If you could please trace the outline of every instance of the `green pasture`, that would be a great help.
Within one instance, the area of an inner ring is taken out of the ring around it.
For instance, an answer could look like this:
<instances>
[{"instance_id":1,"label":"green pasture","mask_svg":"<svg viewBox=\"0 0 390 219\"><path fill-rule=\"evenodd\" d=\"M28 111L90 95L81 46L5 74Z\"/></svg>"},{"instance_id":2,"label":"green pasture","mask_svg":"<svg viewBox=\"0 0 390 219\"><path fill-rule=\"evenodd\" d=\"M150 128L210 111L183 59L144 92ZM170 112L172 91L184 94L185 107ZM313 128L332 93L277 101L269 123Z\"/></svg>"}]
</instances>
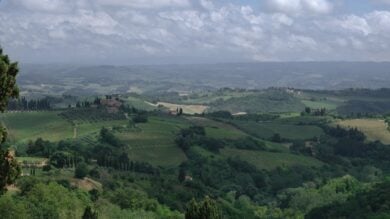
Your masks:
<instances>
[{"instance_id":1,"label":"green pasture","mask_svg":"<svg viewBox=\"0 0 390 219\"><path fill-rule=\"evenodd\" d=\"M98 133L101 128L104 127L123 126L128 124L128 120L116 120L106 121L90 122L78 123L76 127L59 115L60 111L49 111L45 112L19 112L7 113L0 115L0 120L8 130L10 140L14 143L25 143L31 140L35 140L38 138L42 138L45 140L54 141L58 141L75 137L79 138L94 133Z\"/></svg>"},{"instance_id":2,"label":"green pasture","mask_svg":"<svg viewBox=\"0 0 390 219\"><path fill-rule=\"evenodd\" d=\"M256 166L257 168L262 169L270 170L274 169L278 167L288 167L298 165L308 166L312 166L317 167L323 164L322 162L316 159L308 157L286 153L277 153L261 151L256 151L236 149L226 148L220 151L222 155L228 157L237 157L250 163Z\"/></svg>"},{"instance_id":3,"label":"green pasture","mask_svg":"<svg viewBox=\"0 0 390 219\"><path fill-rule=\"evenodd\" d=\"M294 140L301 140L310 139L319 136L323 134L323 130L317 126L309 125L295 125L280 123L269 122L265 122L259 123L261 122L247 121L235 121L235 123L239 128L248 133L255 136L260 138L267 139L271 138L275 134L279 134L283 138Z\"/></svg>"},{"instance_id":4,"label":"green pasture","mask_svg":"<svg viewBox=\"0 0 390 219\"><path fill-rule=\"evenodd\" d=\"M223 122L220 122L206 118L200 117L187 117L187 118L192 124L205 127L206 135L209 137L220 139L234 139L246 137L248 136L247 134L231 125Z\"/></svg>"},{"instance_id":5,"label":"green pasture","mask_svg":"<svg viewBox=\"0 0 390 219\"><path fill-rule=\"evenodd\" d=\"M335 110L338 106L340 104L333 101L327 100L302 100L302 103L306 106L311 108L316 109L324 108L328 110Z\"/></svg>"},{"instance_id":6,"label":"green pasture","mask_svg":"<svg viewBox=\"0 0 390 219\"><path fill-rule=\"evenodd\" d=\"M152 116L147 123L137 124L136 127L122 132L116 133L116 135L121 141L127 145L130 159L138 161L145 161L155 165L170 166L178 165L187 158L180 148L177 147L174 141L176 135L181 129L189 126L190 124L186 120L176 117L158 117Z\"/></svg>"},{"instance_id":7,"label":"green pasture","mask_svg":"<svg viewBox=\"0 0 390 219\"><path fill-rule=\"evenodd\" d=\"M9 139L14 142L26 142L29 140L34 140L40 137L46 140L54 141L58 141L64 139L73 137L73 129L70 123L65 120L58 115L59 112L14 112L12 113L6 113L1 115L0 118L2 122L8 130L9 134Z\"/></svg>"},{"instance_id":8,"label":"green pasture","mask_svg":"<svg viewBox=\"0 0 390 219\"><path fill-rule=\"evenodd\" d=\"M131 96L130 96L125 99L125 103L135 108L143 110L151 111L157 108L157 107L153 105L146 102L140 98L135 97Z\"/></svg>"},{"instance_id":9,"label":"green pasture","mask_svg":"<svg viewBox=\"0 0 390 219\"><path fill-rule=\"evenodd\" d=\"M169 146L160 146L146 146L135 148L129 148L129 159L135 161L143 162L147 162L155 166L174 167L180 165L183 161L187 160L186 156L180 148L175 145Z\"/></svg>"}]
</instances>

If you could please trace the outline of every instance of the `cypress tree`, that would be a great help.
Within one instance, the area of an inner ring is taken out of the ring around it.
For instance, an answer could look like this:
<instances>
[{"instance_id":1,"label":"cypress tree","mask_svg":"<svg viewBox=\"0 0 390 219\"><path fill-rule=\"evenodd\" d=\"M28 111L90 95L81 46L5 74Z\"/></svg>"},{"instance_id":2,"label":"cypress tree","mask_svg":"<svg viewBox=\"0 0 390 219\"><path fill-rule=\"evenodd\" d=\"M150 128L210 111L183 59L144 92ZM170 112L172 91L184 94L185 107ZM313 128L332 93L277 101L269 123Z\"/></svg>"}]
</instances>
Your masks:
<instances>
[{"instance_id":1,"label":"cypress tree","mask_svg":"<svg viewBox=\"0 0 390 219\"><path fill-rule=\"evenodd\" d=\"M89 206L87 207L86 208L82 217L82 219L97 219L98 217L97 212L93 211L91 207Z\"/></svg>"}]
</instances>

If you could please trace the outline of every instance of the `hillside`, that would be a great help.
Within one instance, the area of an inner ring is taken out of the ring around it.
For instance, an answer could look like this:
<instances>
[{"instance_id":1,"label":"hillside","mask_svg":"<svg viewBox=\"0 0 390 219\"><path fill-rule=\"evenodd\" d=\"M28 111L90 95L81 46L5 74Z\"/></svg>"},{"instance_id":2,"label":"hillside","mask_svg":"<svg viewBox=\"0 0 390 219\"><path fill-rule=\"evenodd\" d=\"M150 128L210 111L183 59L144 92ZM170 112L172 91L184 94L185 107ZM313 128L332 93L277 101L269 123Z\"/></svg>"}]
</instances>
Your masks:
<instances>
[{"instance_id":1,"label":"hillside","mask_svg":"<svg viewBox=\"0 0 390 219\"><path fill-rule=\"evenodd\" d=\"M57 207L51 203L61 203L52 193L61 192L68 203L79 203L72 215L79 217L89 205L104 218L183 218L186 211L186 204L193 198L203 201L205 196L212 196L215 204L227 218L266 218L270 215L275 218L303 217L322 210L337 200L345 201L359 194L365 188L385 179L390 170L386 154L390 153L390 147L376 140L387 144L385 118L344 118L337 114L337 110L351 94L336 95L332 93L276 89L253 91L223 89L218 91L180 97L164 95L158 106L152 104L149 96L131 94L99 96L66 97L54 99L56 107L43 110L15 110L2 114L0 119L10 132L8 144L15 152L23 174L4 196L0 197L0 208L10 203L18 208L20 217L37 217L51 212L38 205L28 209L28 203L34 203L36 196L45 197L41 202L59 214L68 214L70 207ZM202 105L209 107L205 112L195 114L187 107ZM229 111L246 111L233 116ZM335 195L328 198L324 191ZM172 107L185 109L181 113ZM362 97L364 102L370 97ZM313 196L318 202L312 202ZM276 112L273 107L281 109ZM322 107L327 110L319 111Z\"/></svg>"}]
</instances>

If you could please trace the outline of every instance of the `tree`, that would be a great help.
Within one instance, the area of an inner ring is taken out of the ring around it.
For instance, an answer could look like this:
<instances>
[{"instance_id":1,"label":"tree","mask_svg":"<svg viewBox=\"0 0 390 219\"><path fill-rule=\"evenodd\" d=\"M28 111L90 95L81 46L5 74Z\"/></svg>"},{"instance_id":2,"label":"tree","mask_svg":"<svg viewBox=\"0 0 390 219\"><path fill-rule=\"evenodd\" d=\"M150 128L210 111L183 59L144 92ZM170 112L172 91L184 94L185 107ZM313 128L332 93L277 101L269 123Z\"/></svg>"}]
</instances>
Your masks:
<instances>
[{"instance_id":1,"label":"tree","mask_svg":"<svg viewBox=\"0 0 390 219\"><path fill-rule=\"evenodd\" d=\"M196 200L192 199L188 205L187 208L185 215L185 219L222 219L222 215L220 210L214 200L207 196L206 196L203 201L199 202L196 202Z\"/></svg>"},{"instance_id":2,"label":"tree","mask_svg":"<svg viewBox=\"0 0 390 219\"><path fill-rule=\"evenodd\" d=\"M282 142L282 139L279 133L276 133L272 136L271 141L279 143Z\"/></svg>"},{"instance_id":3,"label":"tree","mask_svg":"<svg viewBox=\"0 0 390 219\"><path fill-rule=\"evenodd\" d=\"M26 205L20 200L16 199L11 196L7 195L5 195L0 197L0 214L2 219L6 219L23 218L31 218L30 214L29 216L28 214Z\"/></svg>"},{"instance_id":4,"label":"tree","mask_svg":"<svg viewBox=\"0 0 390 219\"><path fill-rule=\"evenodd\" d=\"M90 206L86 207L86 208L82 217L82 219L97 219L98 217L97 212L94 212Z\"/></svg>"},{"instance_id":5,"label":"tree","mask_svg":"<svg viewBox=\"0 0 390 219\"><path fill-rule=\"evenodd\" d=\"M133 122L136 123L144 123L148 122L148 118L147 113L143 112L141 113L139 113L135 115L132 119Z\"/></svg>"},{"instance_id":6,"label":"tree","mask_svg":"<svg viewBox=\"0 0 390 219\"><path fill-rule=\"evenodd\" d=\"M88 166L83 162L81 163L80 163L76 166L75 173L75 177L78 178L82 179L83 178L88 174L89 170L88 171Z\"/></svg>"},{"instance_id":7,"label":"tree","mask_svg":"<svg viewBox=\"0 0 390 219\"><path fill-rule=\"evenodd\" d=\"M57 168L63 168L67 166L67 162L69 159L69 154L66 152L59 151L55 153L50 157L50 164Z\"/></svg>"},{"instance_id":8,"label":"tree","mask_svg":"<svg viewBox=\"0 0 390 219\"><path fill-rule=\"evenodd\" d=\"M115 147L119 147L121 146L120 142L117 138L111 131L104 127L103 127L100 132L100 140L102 143L106 143L110 145Z\"/></svg>"},{"instance_id":9,"label":"tree","mask_svg":"<svg viewBox=\"0 0 390 219\"><path fill-rule=\"evenodd\" d=\"M51 182L47 184L41 183L35 184L31 190L24 197L25 203L28 203L28 213L32 215L26 218L81 218L85 210L84 206L86 206L89 204L88 197L86 193L80 193L76 191L70 190L57 183Z\"/></svg>"},{"instance_id":10,"label":"tree","mask_svg":"<svg viewBox=\"0 0 390 219\"><path fill-rule=\"evenodd\" d=\"M11 62L8 56L3 54L3 51L0 47L0 111L4 112L8 104L10 98L17 98L19 95L19 90L16 84L16 76L19 70L17 62ZM17 178L20 174L21 170L16 160L12 154L9 150L4 150L0 147L0 193L4 193L6 190L6 186L13 183ZM1 144L5 142L7 138L7 132L5 128L0 125L0 142Z\"/></svg>"},{"instance_id":11,"label":"tree","mask_svg":"<svg viewBox=\"0 0 390 219\"><path fill-rule=\"evenodd\" d=\"M6 186L11 184L15 182L15 181L21 173L21 169L16 160L9 150L3 151L5 150L0 149L0 159L1 157L0 164L0 194L3 194L6 190Z\"/></svg>"},{"instance_id":12,"label":"tree","mask_svg":"<svg viewBox=\"0 0 390 219\"><path fill-rule=\"evenodd\" d=\"M186 176L186 172L184 168L180 168L178 178L179 182L183 182L185 180Z\"/></svg>"},{"instance_id":13,"label":"tree","mask_svg":"<svg viewBox=\"0 0 390 219\"><path fill-rule=\"evenodd\" d=\"M200 208L199 204L198 203L195 199L192 199L188 204L185 215L185 219L195 219L199 218L200 214L199 208Z\"/></svg>"}]
</instances>

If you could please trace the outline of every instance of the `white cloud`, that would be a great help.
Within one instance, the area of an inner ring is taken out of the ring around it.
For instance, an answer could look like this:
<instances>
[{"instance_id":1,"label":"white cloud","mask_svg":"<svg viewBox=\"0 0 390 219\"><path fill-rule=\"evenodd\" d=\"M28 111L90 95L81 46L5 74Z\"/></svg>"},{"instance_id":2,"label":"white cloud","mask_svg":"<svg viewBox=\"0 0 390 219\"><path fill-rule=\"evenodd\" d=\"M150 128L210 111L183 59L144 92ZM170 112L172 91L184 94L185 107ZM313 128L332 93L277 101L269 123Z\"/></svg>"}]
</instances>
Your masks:
<instances>
[{"instance_id":1,"label":"white cloud","mask_svg":"<svg viewBox=\"0 0 390 219\"><path fill-rule=\"evenodd\" d=\"M213 10L215 7L212 1L210 0L200 0L200 3L202 7L208 10Z\"/></svg>"},{"instance_id":2,"label":"white cloud","mask_svg":"<svg viewBox=\"0 0 390 219\"><path fill-rule=\"evenodd\" d=\"M365 18L354 15L350 15L345 17L341 20L337 20L336 22L340 25L340 27L346 30L349 30L356 33L365 35L366 36L371 33L371 28L370 26Z\"/></svg>"},{"instance_id":3,"label":"white cloud","mask_svg":"<svg viewBox=\"0 0 390 219\"><path fill-rule=\"evenodd\" d=\"M144 8L146 9L151 8L172 7L186 7L190 6L190 2L187 0L96 0L98 4L102 5L117 6L125 6L137 8Z\"/></svg>"},{"instance_id":4,"label":"white cloud","mask_svg":"<svg viewBox=\"0 0 390 219\"><path fill-rule=\"evenodd\" d=\"M69 9L70 5L64 0L12 0L11 3L12 4L17 7L21 7L28 10L37 11L57 11Z\"/></svg>"},{"instance_id":5,"label":"white cloud","mask_svg":"<svg viewBox=\"0 0 390 219\"><path fill-rule=\"evenodd\" d=\"M134 0L130 1L116 0L7 0L9 4L0 4L0 43L12 54L24 61L44 60L55 61L59 58L70 61L88 60L92 62L126 63L133 58L142 57L153 60L169 57L181 57L191 62L193 57L201 57L210 62L223 60L244 61L256 60L260 61L275 60L330 60L334 59L373 60L390 60L390 12L381 10L358 14L329 13L333 7L329 0L275 0L270 3L274 11L262 10L252 5L244 5L206 0Z\"/></svg>"},{"instance_id":6,"label":"white cloud","mask_svg":"<svg viewBox=\"0 0 390 219\"><path fill-rule=\"evenodd\" d=\"M290 14L300 15L311 14L325 14L331 12L333 8L333 5L327 0L267 0L268 6L273 10L279 12Z\"/></svg>"},{"instance_id":7,"label":"white cloud","mask_svg":"<svg viewBox=\"0 0 390 219\"><path fill-rule=\"evenodd\" d=\"M376 25L371 25L374 33L379 34L383 34L385 33L390 34L390 11L374 11L365 16L369 23L374 24Z\"/></svg>"}]
</instances>

